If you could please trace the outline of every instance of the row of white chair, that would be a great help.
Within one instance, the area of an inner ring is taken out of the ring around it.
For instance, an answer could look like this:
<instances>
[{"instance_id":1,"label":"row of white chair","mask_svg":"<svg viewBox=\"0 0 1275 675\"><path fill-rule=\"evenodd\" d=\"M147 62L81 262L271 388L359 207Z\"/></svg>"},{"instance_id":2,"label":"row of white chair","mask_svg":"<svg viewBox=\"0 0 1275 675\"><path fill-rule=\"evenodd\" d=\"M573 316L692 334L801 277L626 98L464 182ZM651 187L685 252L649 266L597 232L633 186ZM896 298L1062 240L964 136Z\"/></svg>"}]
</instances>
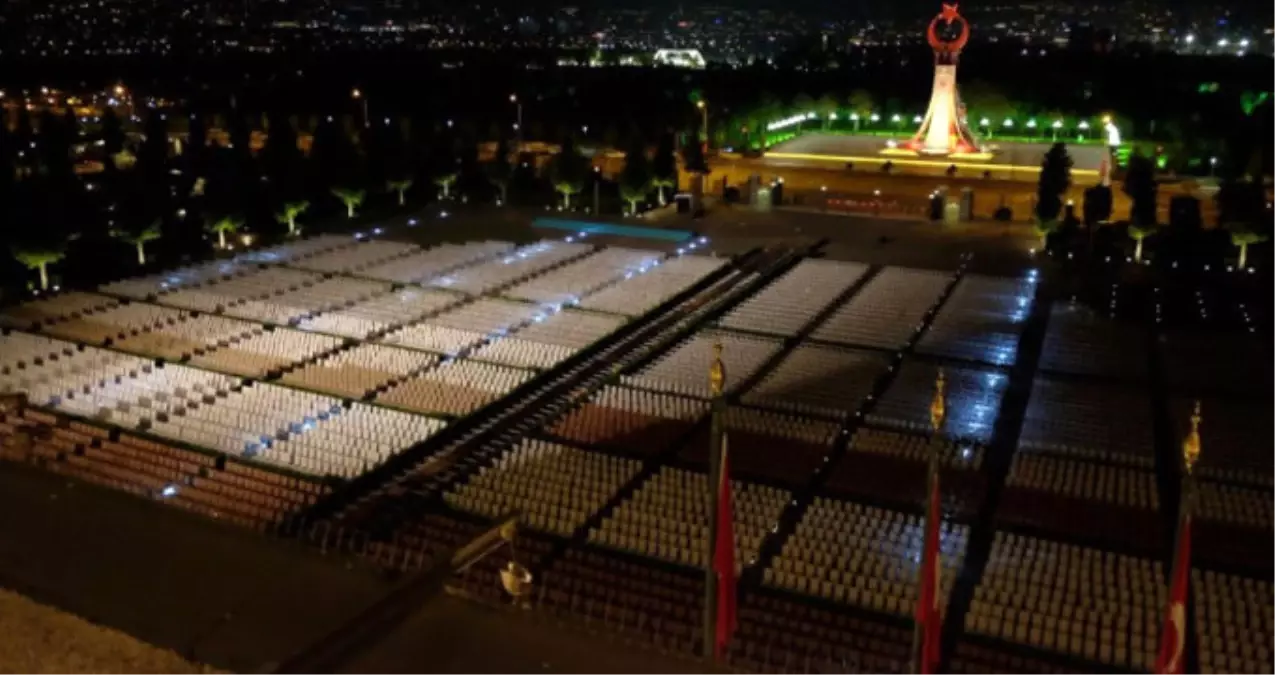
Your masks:
<instances>
[{"instance_id":1,"label":"row of white chair","mask_svg":"<svg viewBox=\"0 0 1275 675\"><path fill-rule=\"evenodd\" d=\"M609 500L619 487L634 477L641 468L640 462L539 440L523 439L518 445L504 454L490 467L485 467L457 489L446 494L444 500L453 507L491 517L497 517L515 511L522 512L534 528L568 537Z\"/></svg>"},{"instance_id":2,"label":"row of white chair","mask_svg":"<svg viewBox=\"0 0 1275 675\"><path fill-rule=\"evenodd\" d=\"M656 251L614 247L607 247L593 254L529 279L505 290L503 296L552 305L573 305L600 288L618 279L628 272L660 265L664 256Z\"/></svg>"},{"instance_id":3,"label":"row of white chair","mask_svg":"<svg viewBox=\"0 0 1275 675\"><path fill-rule=\"evenodd\" d=\"M1122 667L1150 669L1156 652L1166 594L1162 563L1053 541L997 532L989 558L964 622L967 630Z\"/></svg>"},{"instance_id":4,"label":"row of white chair","mask_svg":"<svg viewBox=\"0 0 1275 675\"><path fill-rule=\"evenodd\" d=\"M514 249L513 243L501 241L474 241L461 244L446 243L359 270L359 276L401 283L424 283L453 271L491 258Z\"/></svg>"},{"instance_id":5,"label":"row of white chair","mask_svg":"<svg viewBox=\"0 0 1275 675\"><path fill-rule=\"evenodd\" d=\"M467 414L506 394L533 376L535 372L467 360L449 362L402 381L377 397L378 402L415 411L459 415Z\"/></svg>"},{"instance_id":6,"label":"row of white chair","mask_svg":"<svg viewBox=\"0 0 1275 675\"><path fill-rule=\"evenodd\" d=\"M1039 376L1034 379L1019 442L1020 450L1051 453L1147 469L1154 467L1153 422L1149 392L1141 389L1050 379Z\"/></svg>"},{"instance_id":7,"label":"row of white chair","mask_svg":"<svg viewBox=\"0 0 1275 675\"><path fill-rule=\"evenodd\" d=\"M1035 282L1033 277L1021 280L967 274L958 284L917 345L920 352L965 359L1005 366L1013 364L1017 357L1018 338L1034 300Z\"/></svg>"},{"instance_id":8,"label":"row of white chair","mask_svg":"<svg viewBox=\"0 0 1275 675\"><path fill-rule=\"evenodd\" d=\"M292 267L313 271L351 274L373 266L384 261L400 258L421 250L414 244L375 239L360 240L356 245L326 252L288 263Z\"/></svg>"},{"instance_id":9,"label":"row of white chair","mask_svg":"<svg viewBox=\"0 0 1275 675\"><path fill-rule=\"evenodd\" d=\"M884 355L876 352L803 344L793 349L781 362L744 396L745 403L785 410L806 415L846 417L853 413L871 392L878 377L885 372L889 364Z\"/></svg>"},{"instance_id":10,"label":"row of white chair","mask_svg":"<svg viewBox=\"0 0 1275 675\"><path fill-rule=\"evenodd\" d=\"M1082 304L1058 301L1052 305L1039 363L1041 369L1060 372L1137 379L1145 379L1148 369L1147 347L1149 338L1145 327L1129 322L1120 321Z\"/></svg>"},{"instance_id":11,"label":"row of white chair","mask_svg":"<svg viewBox=\"0 0 1275 675\"><path fill-rule=\"evenodd\" d=\"M663 468L643 484L634 495L605 517L600 527L592 529L588 537L595 543L673 562L702 568L708 559L707 543L710 513L708 480L705 474L673 468ZM789 492L772 487L733 480L731 497L734 514L735 564L737 573L756 555L767 532L773 528L790 496Z\"/></svg>"},{"instance_id":12,"label":"row of white chair","mask_svg":"<svg viewBox=\"0 0 1275 675\"><path fill-rule=\"evenodd\" d=\"M994 370L948 367L944 369L946 384L946 414L943 433L948 436L985 442L990 439L999 411L1001 399L1008 384L1007 374ZM938 366L918 361L907 361L899 369L894 381L866 419L871 424L928 433L931 429L930 407L934 396Z\"/></svg>"},{"instance_id":13,"label":"row of white chair","mask_svg":"<svg viewBox=\"0 0 1275 675\"><path fill-rule=\"evenodd\" d=\"M304 318L297 325L299 329L334 334L354 338L365 339L376 333L418 321L425 317L444 310L463 302L464 296L416 287L409 287L379 295L351 305Z\"/></svg>"},{"instance_id":14,"label":"row of white chair","mask_svg":"<svg viewBox=\"0 0 1275 675\"><path fill-rule=\"evenodd\" d=\"M689 255L683 255L663 261L660 265L626 271L623 282L603 289L580 301L582 308L604 311L633 317L642 315L726 264L727 260Z\"/></svg>"},{"instance_id":15,"label":"row of white chair","mask_svg":"<svg viewBox=\"0 0 1275 675\"><path fill-rule=\"evenodd\" d=\"M780 349L781 343L775 340L725 331L704 330L698 333L670 350L637 373L623 377L623 383L655 390L704 397L712 396L707 374L714 359L714 345L719 342L723 345L722 360L727 373L726 390L731 391L750 376Z\"/></svg>"},{"instance_id":16,"label":"row of white chair","mask_svg":"<svg viewBox=\"0 0 1275 675\"><path fill-rule=\"evenodd\" d=\"M766 583L892 613L912 615L918 593L917 580L923 549L924 523L916 516L819 496L811 505L766 574ZM969 534L969 526L944 522L939 525L940 596L943 606L962 565Z\"/></svg>"},{"instance_id":17,"label":"row of white chair","mask_svg":"<svg viewBox=\"0 0 1275 675\"><path fill-rule=\"evenodd\" d=\"M436 364L439 358L435 355L414 350L402 349L374 344L363 344L319 358L306 366L284 374L282 382L350 398L360 398L368 392L397 379L416 374Z\"/></svg>"},{"instance_id":18,"label":"row of white chair","mask_svg":"<svg viewBox=\"0 0 1275 675\"><path fill-rule=\"evenodd\" d=\"M731 310L720 322L723 327L748 330L789 337L797 335L820 312L857 281L869 268L863 264L812 259L803 261Z\"/></svg>"},{"instance_id":19,"label":"row of white chair","mask_svg":"<svg viewBox=\"0 0 1275 675\"><path fill-rule=\"evenodd\" d=\"M878 273L845 304L832 313L811 335L816 339L837 343L864 345L896 350L910 340L919 327L927 312L938 300L952 278L950 274L934 271L889 267Z\"/></svg>"},{"instance_id":20,"label":"row of white chair","mask_svg":"<svg viewBox=\"0 0 1275 675\"><path fill-rule=\"evenodd\" d=\"M544 240L538 243L521 247L501 257L433 278L426 283L432 286L457 290L476 295L498 290L527 278L541 273L554 266L588 254L593 248L586 244Z\"/></svg>"}]
</instances>

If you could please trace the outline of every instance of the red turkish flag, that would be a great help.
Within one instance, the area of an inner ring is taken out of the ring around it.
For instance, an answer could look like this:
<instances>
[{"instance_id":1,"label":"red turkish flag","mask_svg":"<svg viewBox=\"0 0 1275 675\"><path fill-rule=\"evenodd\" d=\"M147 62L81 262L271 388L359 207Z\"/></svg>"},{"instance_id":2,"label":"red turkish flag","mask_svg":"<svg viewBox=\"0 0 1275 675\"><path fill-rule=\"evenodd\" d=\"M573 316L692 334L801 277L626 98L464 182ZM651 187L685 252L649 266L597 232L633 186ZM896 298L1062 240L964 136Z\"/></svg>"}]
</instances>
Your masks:
<instances>
[{"instance_id":1,"label":"red turkish flag","mask_svg":"<svg viewBox=\"0 0 1275 675\"><path fill-rule=\"evenodd\" d=\"M722 455L718 488L717 533L713 563L718 585L716 614L715 657L721 658L737 626L736 604L735 551L733 531L733 515L729 477L729 459L727 436L722 437Z\"/></svg>"},{"instance_id":2,"label":"red turkish flag","mask_svg":"<svg viewBox=\"0 0 1275 675\"><path fill-rule=\"evenodd\" d=\"M921 652L917 661L921 674L937 673L940 659L942 622L940 599L941 582L940 547L940 529L941 519L938 477L934 478L929 502L925 534L925 558L922 562L921 585L915 620L920 624L922 632Z\"/></svg>"},{"instance_id":3,"label":"red turkish flag","mask_svg":"<svg viewBox=\"0 0 1275 675\"><path fill-rule=\"evenodd\" d=\"M1166 615L1164 621L1155 671L1162 674L1180 674L1185 672L1186 608L1189 583L1191 534L1191 519L1189 515L1183 520L1178 543L1179 549L1171 582Z\"/></svg>"}]
</instances>

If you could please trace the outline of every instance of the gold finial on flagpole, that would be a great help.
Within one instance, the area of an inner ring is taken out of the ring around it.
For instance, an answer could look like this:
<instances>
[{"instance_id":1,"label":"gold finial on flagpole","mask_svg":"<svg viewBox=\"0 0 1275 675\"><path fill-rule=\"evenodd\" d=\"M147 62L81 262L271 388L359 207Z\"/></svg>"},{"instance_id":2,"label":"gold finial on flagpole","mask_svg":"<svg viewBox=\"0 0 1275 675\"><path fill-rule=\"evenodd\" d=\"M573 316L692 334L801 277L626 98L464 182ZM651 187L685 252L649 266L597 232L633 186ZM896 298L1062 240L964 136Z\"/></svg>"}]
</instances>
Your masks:
<instances>
[{"instance_id":1,"label":"gold finial on flagpole","mask_svg":"<svg viewBox=\"0 0 1275 675\"><path fill-rule=\"evenodd\" d=\"M941 367L938 371L935 387L934 397L930 405L930 417L933 431L937 434L941 431L945 418L946 413L945 394L945 376L944 371Z\"/></svg>"},{"instance_id":2,"label":"gold finial on flagpole","mask_svg":"<svg viewBox=\"0 0 1275 675\"><path fill-rule=\"evenodd\" d=\"M1195 403L1193 412L1190 418L1191 430L1183 442L1182 450L1185 469L1188 476L1192 473L1201 453L1201 442L1199 428L1202 420L1201 403L1198 399Z\"/></svg>"},{"instance_id":3,"label":"gold finial on flagpole","mask_svg":"<svg viewBox=\"0 0 1275 675\"><path fill-rule=\"evenodd\" d=\"M722 357L723 346L720 339L713 344L714 357L710 368L709 379L712 396L720 396L724 390L724 386L726 378L726 372Z\"/></svg>"}]
</instances>

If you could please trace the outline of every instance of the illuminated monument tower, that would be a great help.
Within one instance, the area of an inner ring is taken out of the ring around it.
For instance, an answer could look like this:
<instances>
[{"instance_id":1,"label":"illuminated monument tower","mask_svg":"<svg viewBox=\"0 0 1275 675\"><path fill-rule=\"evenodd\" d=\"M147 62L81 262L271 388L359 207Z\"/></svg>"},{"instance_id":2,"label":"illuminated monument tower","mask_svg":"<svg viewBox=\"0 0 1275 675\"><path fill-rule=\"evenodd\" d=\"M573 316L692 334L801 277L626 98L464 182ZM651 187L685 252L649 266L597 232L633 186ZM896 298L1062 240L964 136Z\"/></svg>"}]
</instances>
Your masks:
<instances>
[{"instance_id":1,"label":"illuminated monument tower","mask_svg":"<svg viewBox=\"0 0 1275 675\"><path fill-rule=\"evenodd\" d=\"M945 155L979 152L978 143L968 127L956 83L956 69L960 54L970 35L969 23L957 12L957 4L943 4L941 13L932 20L927 31L927 37L935 55L935 73L932 93L927 112L917 133L907 147L921 154Z\"/></svg>"}]
</instances>

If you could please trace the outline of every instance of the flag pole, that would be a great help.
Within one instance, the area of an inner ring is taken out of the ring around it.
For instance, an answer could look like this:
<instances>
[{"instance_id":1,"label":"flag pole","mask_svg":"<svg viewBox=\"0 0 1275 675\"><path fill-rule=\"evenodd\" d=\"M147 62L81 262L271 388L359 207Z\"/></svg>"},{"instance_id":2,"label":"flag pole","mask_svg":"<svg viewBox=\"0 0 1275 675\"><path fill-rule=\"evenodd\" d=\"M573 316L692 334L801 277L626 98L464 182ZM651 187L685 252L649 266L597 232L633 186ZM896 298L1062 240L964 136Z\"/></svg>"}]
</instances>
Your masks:
<instances>
[{"instance_id":1,"label":"flag pole","mask_svg":"<svg viewBox=\"0 0 1275 675\"><path fill-rule=\"evenodd\" d=\"M1157 673L1185 673L1185 643L1187 631L1185 607L1189 597L1190 562L1189 557L1184 555L1184 544L1189 545L1191 520L1193 515L1195 495L1194 469L1201 452L1201 442L1199 428L1202 421L1201 404L1197 399L1190 419L1191 429L1182 445L1183 471L1180 490L1180 507L1174 541L1174 551L1172 567L1167 581L1169 586L1164 623L1161 634L1155 667ZM1174 631L1173 643L1167 641L1169 631Z\"/></svg>"},{"instance_id":2,"label":"flag pole","mask_svg":"<svg viewBox=\"0 0 1275 675\"><path fill-rule=\"evenodd\" d=\"M929 409L932 432L928 449L927 480L927 491L922 528L922 547L921 560L917 573L918 606L914 610L914 625L912 651L912 673L923 672L923 662L922 647L924 643L923 633L926 629L920 620L920 601L926 578L926 564L931 554L928 534L938 480L939 458L939 446L942 441L941 434L946 414L945 389L945 375L943 369L939 368L936 380L934 395Z\"/></svg>"},{"instance_id":3,"label":"flag pole","mask_svg":"<svg viewBox=\"0 0 1275 675\"><path fill-rule=\"evenodd\" d=\"M718 592L715 565L715 556L718 533L717 513L718 505L722 443L722 435L724 430L725 398L723 394L726 377L726 371L722 359L723 344L719 340L713 344L714 355L708 375L712 399L710 416L709 465L707 488L709 492L708 507L709 532L706 544L705 565L705 586L703 626L703 656L709 660L715 660L716 648L716 609Z\"/></svg>"}]
</instances>

